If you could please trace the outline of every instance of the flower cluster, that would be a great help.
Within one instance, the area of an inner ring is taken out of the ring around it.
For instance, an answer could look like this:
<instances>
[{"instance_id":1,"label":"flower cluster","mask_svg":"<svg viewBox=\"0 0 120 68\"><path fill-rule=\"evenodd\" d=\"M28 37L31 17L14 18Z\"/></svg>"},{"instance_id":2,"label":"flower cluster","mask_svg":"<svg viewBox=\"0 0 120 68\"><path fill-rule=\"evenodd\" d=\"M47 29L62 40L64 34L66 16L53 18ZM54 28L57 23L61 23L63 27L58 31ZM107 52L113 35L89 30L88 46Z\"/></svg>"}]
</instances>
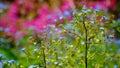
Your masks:
<instances>
[{"instance_id":1,"label":"flower cluster","mask_svg":"<svg viewBox=\"0 0 120 68\"><path fill-rule=\"evenodd\" d=\"M87 7L91 8L96 10L97 9L105 11L109 10L107 9L114 10L115 8L115 7L117 0L82 0L82 2L80 2L76 0L75 1L77 5L81 5L86 4Z\"/></svg>"},{"instance_id":2,"label":"flower cluster","mask_svg":"<svg viewBox=\"0 0 120 68\"><path fill-rule=\"evenodd\" d=\"M23 36L27 33L27 29L31 29L35 31L34 32L38 33L42 31L43 30L48 27L49 24L53 24L57 22L62 22L65 18L66 20L66 18L70 20L71 18L71 12L73 11L74 7L73 0L67 0L53 1L55 2L54 4L52 0L47 1L39 0L17 0L11 4L7 12L0 20L0 26L3 30L3 32L9 36L13 35L14 36L18 38L18 37L22 37Z\"/></svg>"},{"instance_id":3,"label":"flower cluster","mask_svg":"<svg viewBox=\"0 0 120 68\"><path fill-rule=\"evenodd\" d=\"M114 30L110 30L108 26L107 25L113 22L110 20L111 18L102 12L100 11L95 11L91 9L86 8L85 4L82 8L82 9L74 11L73 14L73 19L71 22L59 23L55 24L57 25L51 24L47 26L49 27L44 30L43 30L41 34L37 34L33 32L31 33L28 32L27 35L14 43L10 44L10 45L14 47L8 48L7 47L11 47L5 43L10 41L8 40L0 39L1 41L0 43L1 45L0 53L7 54L8 54L8 51L10 55L13 59L13 55L18 57L17 58L18 64L13 64L15 63L14 60L12 60L8 61L9 65L9 67L14 68L59 68L79 68L77 67L85 68L86 61L84 60L87 58L88 67L95 68L103 68L116 67L120 67L119 63L120 51L119 46L116 46L115 43L119 44L120 43L115 42L114 44ZM41 12L45 12L45 16L40 13L40 21L42 19L43 19L42 22L46 22L46 16L49 12L47 12L39 10ZM26 19L30 21L35 21L34 17L30 17ZM38 24L35 26L39 25L38 27L43 24L46 24L44 23L40 24L34 22L33 25ZM65 15L61 16L59 18L60 22L64 16ZM24 29L29 26L31 25L27 25L28 23L25 25L27 26L22 28ZM23 20L21 17L20 20L24 21L24 18L27 18L23 16ZM32 26L32 29L36 28L35 27ZM6 32L10 30L8 29L6 29ZM14 54L12 55L11 56L11 51ZM31 6L27 6L27 8L31 7L32 8ZM3 64L1 61L0 64ZM44 10L48 10L46 9L44 8ZM23 14L24 16L24 12L22 12ZM41 16L45 18L41 18ZM42 29L41 27L38 29ZM10 49L10 51L7 50L8 49ZM3 67L5 66L0 65ZM57 21L57 20L58 19L54 20ZM2 46L6 46L4 47L2 47ZM87 44L87 49L86 47ZM4 59L3 57L2 60ZM15 66L17 67L12 67Z\"/></svg>"}]
</instances>

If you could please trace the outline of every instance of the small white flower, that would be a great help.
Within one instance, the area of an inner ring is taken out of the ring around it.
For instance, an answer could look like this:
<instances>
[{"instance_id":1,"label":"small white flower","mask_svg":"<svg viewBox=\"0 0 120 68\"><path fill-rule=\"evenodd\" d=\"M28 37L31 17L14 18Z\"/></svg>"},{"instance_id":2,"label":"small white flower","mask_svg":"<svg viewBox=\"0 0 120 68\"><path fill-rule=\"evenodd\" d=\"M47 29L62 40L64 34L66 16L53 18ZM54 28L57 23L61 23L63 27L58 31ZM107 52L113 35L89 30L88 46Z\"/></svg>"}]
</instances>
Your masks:
<instances>
[{"instance_id":1,"label":"small white flower","mask_svg":"<svg viewBox=\"0 0 120 68\"><path fill-rule=\"evenodd\" d=\"M80 16L83 14L81 12L77 14Z\"/></svg>"},{"instance_id":2,"label":"small white flower","mask_svg":"<svg viewBox=\"0 0 120 68\"><path fill-rule=\"evenodd\" d=\"M62 20L63 18L63 16L61 16L60 15L59 20Z\"/></svg>"},{"instance_id":3,"label":"small white flower","mask_svg":"<svg viewBox=\"0 0 120 68\"><path fill-rule=\"evenodd\" d=\"M86 5L83 5L82 9L85 10L86 9Z\"/></svg>"},{"instance_id":4,"label":"small white flower","mask_svg":"<svg viewBox=\"0 0 120 68\"><path fill-rule=\"evenodd\" d=\"M34 68L36 66L32 65L27 68Z\"/></svg>"},{"instance_id":5,"label":"small white flower","mask_svg":"<svg viewBox=\"0 0 120 68\"><path fill-rule=\"evenodd\" d=\"M55 42L55 40L52 40L52 42Z\"/></svg>"},{"instance_id":6,"label":"small white flower","mask_svg":"<svg viewBox=\"0 0 120 68\"><path fill-rule=\"evenodd\" d=\"M38 43L34 42L33 44L36 45Z\"/></svg>"},{"instance_id":7,"label":"small white flower","mask_svg":"<svg viewBox=\"0 0 120 68\"><path fill-rule=\"evenodd\" d=\"M60 36L62 37L59 37L59 40L63 39L65 37Z\"/></svg>"},{"instance_id":8,"label":"small white flower","mask_svg":"<svg viewBox=\"0 0 120 68\"><path fill-rule=\"evenodd\" d=\"M10 65L16 62L14 61L16 60L9 60L8 62Z\"/></svg>"},{"instance_id":9,"label":"small white flower","mask_svg":"<svg viewBox=\"0 0 120 68\"><path fill-rule=\"evenodd\" d=\"M57 63L59 62L54 62L55 65L59 64Z\"/></svg>"},{"instance_id":10,"label":"small white flower","mask_svg":"<svg viewBox=\"0 0 120 68\"><path fill-rule=\"evenodd\" d=\"M86 44L84 43L86 42L81 42L82 45Z\"/></svg>"},{"instance_id":11,"label":"small white flower","mask_svg":"<svg viewBox=\"0 0 120 68\"><path fill-rule=\"evenodd\" d=\"M32 36L29 36L29 39L32 39Z\"/></svg>"},{"instance_id":12,"label":"small white flower","mask_svg":"<svg viewBox=\"0 0 120 68\"><path fill-rule=\"evenodd\" d=\"M90 21L91 24L94 24L94 21Z\"/></svg>"},{"instance_id":13,"label":"small white flower","mask_svg":"<svg viewBox=\"0 0 120 68\"><path fill-rule=\"evenodd\" d=\"M20 49L23 51L26 49L24 48Z\"/></svg>"},{"instance_id":14,"label":"small white flower","mask_svg":"<svg viewBox=\"0 0 120 68\"><path fill-rule=\"evenodd\" d=\"M58 57L58 59L61 59L61 57Z\"/></svg>"},{"instance_id":15,"label":"small white flower","mask_svg":"<svg viewBox=\"0 0 120 68\"><path fill-rule=\"evenodd\" d=\"M57 22L57 19L54 19L54 22Z\"/></svg>"},{"instance_id":16,"label":"small white flower","mask_svg":"<svg viewBox=\"0 0 120 68\"><path fill-rule=\"evenodd\" d=\"M39 50L35 48L34 51L35 51Z\"/></svg>"},{"instance_id":17,"label":"small white flower","mask_svg":"<svg viewBox=\"0 0 120 68\"><path fill-rule=\"evenodd\" d=\"M107 20L108 20L108 17L107 16L103 16L104 19Z\"/></svg>"},{"instance_id":18,"label":"small white flower","mask_svg":"<svg viewBox=\"0 0 120 68\"><path fill-rule=\"evenodd\" d=\"M101 30L104 30L104 27L100 27Z\"/></svg>"},{"instance_id":19,"label":"small white flower","mask_svg":"<svg viewBox=\"0 0 120 68\"><path fill-rule=\"evenodd\" d=\"M62 66L62 63L57 64L60 66Z\"/></svg>"},{"instance_id":20,"label":"small white flower","mask_svg":"<svg viewBox=\"0 0 120 68\"><path fill-rule=\"evenodd\" d=\"M112 37L110 38L115 37L113 35L109 35L109 37Z\"/></svg>"},{"instance_id":21,"label":"small white flower","mask_svg":"<svg viewBox=\"0 0 120 68\"><path fill-rule=\"evenodd\" d=\"M85 11L90 12L92 11L89 9Z\"/></svg>"}]
</instances>

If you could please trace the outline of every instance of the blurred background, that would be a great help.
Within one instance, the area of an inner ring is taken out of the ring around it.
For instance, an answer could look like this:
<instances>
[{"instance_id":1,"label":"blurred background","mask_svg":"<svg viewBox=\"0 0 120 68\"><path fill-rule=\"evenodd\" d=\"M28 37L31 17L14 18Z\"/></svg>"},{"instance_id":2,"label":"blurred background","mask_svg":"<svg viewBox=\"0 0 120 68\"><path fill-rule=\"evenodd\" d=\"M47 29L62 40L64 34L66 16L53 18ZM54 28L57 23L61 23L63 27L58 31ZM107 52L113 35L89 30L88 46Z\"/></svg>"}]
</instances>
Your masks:
<instances>
[{"instance_id":1,"label":"blurred background","mask_svg":"<svg viewBox=\"0 0 120 68\"><path fill-rule=\"evenodd\" d=\"M15 39L16 38L24 35L25 34L24 31L28 28L34 29L34 31L38 33L42 30L48 27L48 24L55 24L57 22L63 22L65 20L72 20L72 13L75 9L79 9L78 10L84 5L85 5L90 8L96 10L98 10L105 11L103 12L107 14L105 15L112 15L113 18L117 23L112 27L111 28L115 29L116 34L116 38L119 38L120 36L119 37L120 30L119 26L120 16L120 1L118 0L58 0L60 1L52 0L30 0L32 1L26 0L0 0L0 28L2 32L5 32L5 35L6 33L8 37L10 34L14 34ZM16 36L19 35L21 36ZM2 31L3 30L5 31Z\"/></svg>"},{"instance_id":2,"label":"blurred background","mask_svg":"<svg viewBox=\"0 0 120 68\"><path fill-rule=\"evenodd\" d=\"M111 32L111 34L114 33L114 37L113 37L115 44L113 45L118 46L118 50L120 54L120 0L0 0L0 54L3 54L7 56L8 58L13 59L17 59L13 52L17 46L17 45L21 43L25 43L26 38L25 37L28 37L30 32L33 34L38 35L36 34L41 35L43 31L49 27L49 25L63 24L73 20L73 12L78 11L85 5L89 8L94 10L95 11L100 11L104 13L107 16L111 18L111 20L109 24L106 24L106 28L107 26ZM21 38L25 38L24 40L21 40ZM24 46L25 45L21 45L20 47ZM1 58L0 60L0 65L1 63ZM24 44L27 45L27 44L28 43ZM19 47L18 49L20 49ZM120 58L119 56L118 58ZM116 68L118 68L117 66ZM19 41L21 42L18 42ZM7 51L9 52L6 52Z\"/></svg>"}]
</instances>

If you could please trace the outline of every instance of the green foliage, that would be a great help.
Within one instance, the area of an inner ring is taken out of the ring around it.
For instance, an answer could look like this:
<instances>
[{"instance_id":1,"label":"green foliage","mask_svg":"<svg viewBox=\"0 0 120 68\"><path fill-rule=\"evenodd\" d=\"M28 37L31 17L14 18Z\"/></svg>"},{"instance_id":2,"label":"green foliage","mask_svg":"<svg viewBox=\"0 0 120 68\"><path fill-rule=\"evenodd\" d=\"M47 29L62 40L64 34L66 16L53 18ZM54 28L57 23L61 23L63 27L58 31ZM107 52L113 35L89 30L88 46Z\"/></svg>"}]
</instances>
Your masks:
<instances>
[{"instance_id":1,"label":"green foliage","mask_svg":"<svg viewBox=\"0 0 120 68\"><path fill-rule=\"evenodd\" d=\"M52 25L47 29L40 35L29 34L29 35L15 42L16 46L16 47L13 48L12 52L16 51L15 52L15 56L17 56L18 60L17 59L18 65L17 63L12 65L11 68L28 68L26 67L33 68L85 68L85 53L86 49L85 48L86 42L88 46L87 57L88 68L111 68L115 67L115 65L119 68L120 66L120 52L118 51L119 49L113 41L114 41L113 38L114 34L111 34L109 29L104 25L110 21L106 19L108 17L103 15L105 14L100 11L94 11L90 9L86 9L85 7L78 12L79 11L75 11L73 15L74 17L74 19L70 22L68 22L64 24L57 24L56 26ZM6 57L10 58L11 53L7 52L9 50L0 49L0 53L2 51L4 51L4 55L6 54L10 56L8 57L7 55ZM85 33L85 29L84 25L85 25L87 30L87 34ZM7 65L3 65L7 68ZM86 39L86 34L87 36L87 42Z\"/></svg>"}]
</instances>

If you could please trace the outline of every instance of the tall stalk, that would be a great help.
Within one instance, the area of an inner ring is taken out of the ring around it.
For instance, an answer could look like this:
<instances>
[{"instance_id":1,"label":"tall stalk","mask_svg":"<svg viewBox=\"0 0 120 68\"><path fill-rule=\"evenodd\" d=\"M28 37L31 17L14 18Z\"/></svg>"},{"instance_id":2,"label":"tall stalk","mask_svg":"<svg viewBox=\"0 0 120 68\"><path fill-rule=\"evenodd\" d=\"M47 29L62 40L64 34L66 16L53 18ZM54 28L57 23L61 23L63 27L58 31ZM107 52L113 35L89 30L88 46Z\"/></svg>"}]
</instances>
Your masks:
<instances>
[{"instance_id":1,"label":"tall stalk","mask_svg":"<svg viewBox=\"0 0 120 68\"><path fill-rule=\"evenodd\" d=\"M46 68L46 63L45 52L43 47L43 56L44 64L44 68Z\"/></svg>"},{"instance_id":2,"label":"tall stalk","mask_svg":"<svg viewBox=\"0 0 120 68\"><path fill-rule=\"evenodd\" d=\"M84 21L85 16L83 14L83 26L85 30L85 68L87 68L88 64L87 63L88 59L87 58L88 46L88 42L87 37L88 39L87 32L87 28L85 24L85 19Z\"/></svg>"}]
</instances>

